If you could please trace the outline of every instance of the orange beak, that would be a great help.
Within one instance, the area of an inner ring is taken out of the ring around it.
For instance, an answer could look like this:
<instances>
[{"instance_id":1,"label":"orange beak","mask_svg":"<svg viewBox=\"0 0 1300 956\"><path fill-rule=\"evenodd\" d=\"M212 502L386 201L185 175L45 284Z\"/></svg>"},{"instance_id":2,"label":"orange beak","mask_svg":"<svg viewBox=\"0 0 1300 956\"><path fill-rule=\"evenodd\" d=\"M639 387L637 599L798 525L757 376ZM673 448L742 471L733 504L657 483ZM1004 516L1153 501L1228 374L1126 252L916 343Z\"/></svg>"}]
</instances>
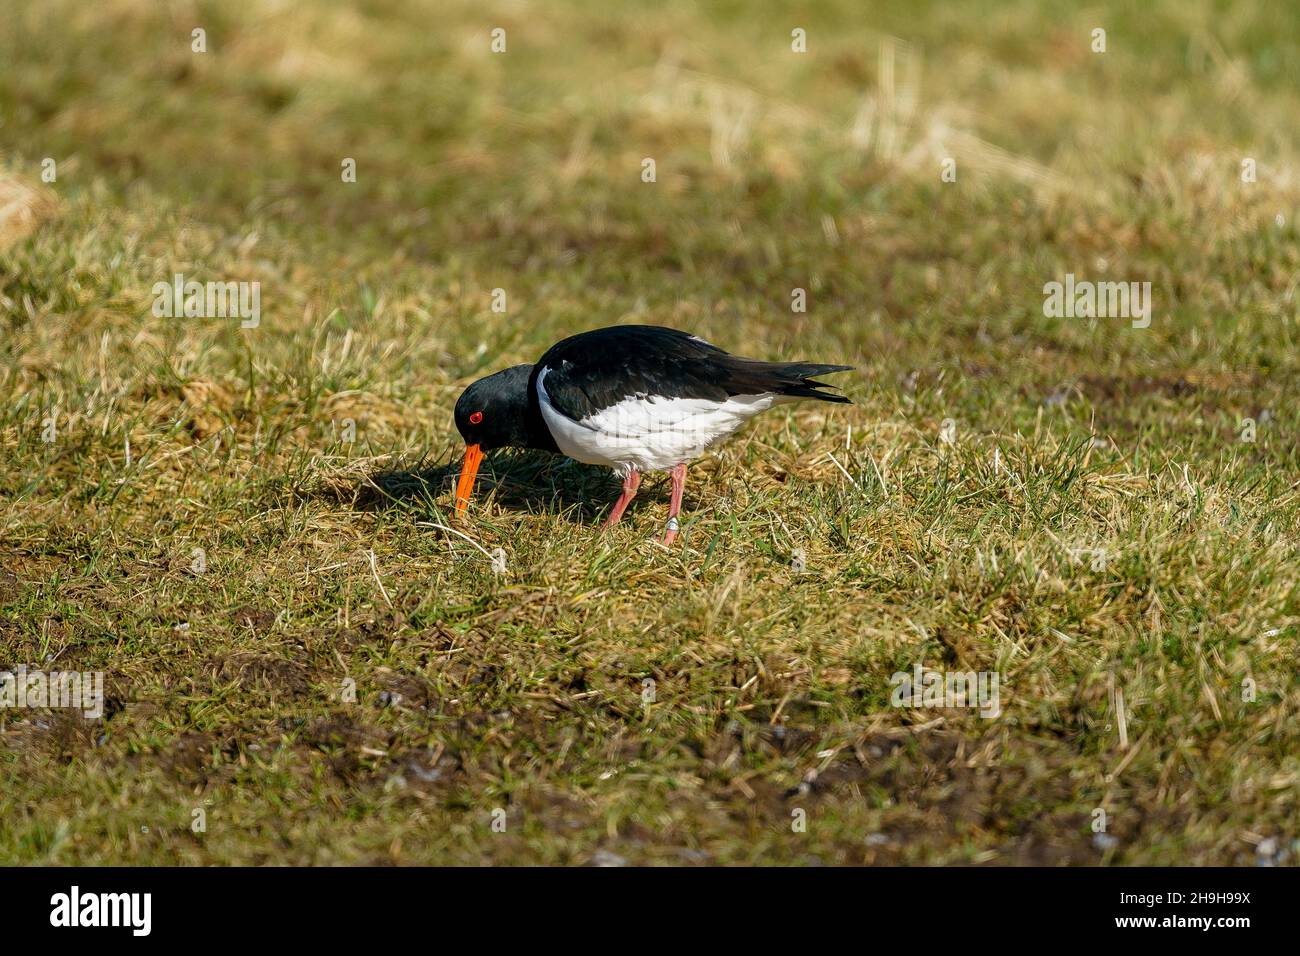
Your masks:
<instances>
[{"instance_id":1,"label":"orange beak","mask_svg":"<svg viewBox=\"0 0 1300 956\"><path fill-rule=\"evenodd\" d=\"M478 444L467 445L464 459L455 494L455 512L458 516L465 511L469 503L476 475L484 455Z\"/></svg>"}]
</instances>

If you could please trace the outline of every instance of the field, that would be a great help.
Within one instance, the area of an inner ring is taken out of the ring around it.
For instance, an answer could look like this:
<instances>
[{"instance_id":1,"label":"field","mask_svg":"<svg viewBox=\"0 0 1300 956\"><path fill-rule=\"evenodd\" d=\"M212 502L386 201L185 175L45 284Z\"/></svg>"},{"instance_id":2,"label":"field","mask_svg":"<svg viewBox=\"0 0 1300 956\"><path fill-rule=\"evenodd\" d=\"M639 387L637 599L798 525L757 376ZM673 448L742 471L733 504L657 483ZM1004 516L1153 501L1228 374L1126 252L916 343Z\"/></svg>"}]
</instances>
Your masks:
<instances>
[{"instance_id":1,"label":"field","mask_svg":"<svg viewBox=\"0 0 1300 956\"><path fill-rule=\"evenodd\" d=\"M241 3L20 0L0 9L0 670L103 672L105 715L64 708L0 708L0 864L1292 864L1300 851L1300 590L1300 351L1300 7L1265 3L642 3L391 0ZM837 380L854 405L805 403L773 409L690 471L680 544L662 547L668 479L652 475L621 526L599 530L618 485L608 472L534 452L490 455L467 517L449 508L462 449L451 409L466 384L579 330L630 322L670 325L755 358L852 363ZM998 715L958 706L894 707L892 675L917 668L999 675ZM1150 283L1150 319L1049 315L1045 285L1076 281ZM157 285L186 280L259 284L257 317L159 315Z\"/></svg>"}]
</instances>

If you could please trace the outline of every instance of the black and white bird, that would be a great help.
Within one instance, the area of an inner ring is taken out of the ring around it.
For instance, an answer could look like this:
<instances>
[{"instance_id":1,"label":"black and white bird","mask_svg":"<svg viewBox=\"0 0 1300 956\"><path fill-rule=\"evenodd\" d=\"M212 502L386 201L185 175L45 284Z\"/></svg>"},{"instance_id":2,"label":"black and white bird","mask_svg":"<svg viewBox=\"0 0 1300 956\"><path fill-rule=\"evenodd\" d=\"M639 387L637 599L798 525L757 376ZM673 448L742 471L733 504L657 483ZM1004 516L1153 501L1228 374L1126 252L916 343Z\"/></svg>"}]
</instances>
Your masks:
<instances>
[{"instance_id":1,"label":"black and white bird","mask_svg":"<svg viewBox=\"0 0 1300 956\"><path fill-rule=\"evenodd\" d=\"M502 446L536 449L562 454L581 462L609 467L623 480L622 492L605 522L606 527L617 523L637 492L643 472L670 471L672 489L665 545L676 538L687 463L738 430L748 419L774 405L804 399L849 403L845 397L819 390L833 387L813 377L848 370L852 366L810 363L773 363L734 356L695 336L665 327L629 325L598 329L572 336L551 347L536 364L514 366L472 383L461 395L455 407L455 423L467 446L455 496L455 510L459 515L468 505L475 477L485 452Z\"/></svg>"}]
</instances>

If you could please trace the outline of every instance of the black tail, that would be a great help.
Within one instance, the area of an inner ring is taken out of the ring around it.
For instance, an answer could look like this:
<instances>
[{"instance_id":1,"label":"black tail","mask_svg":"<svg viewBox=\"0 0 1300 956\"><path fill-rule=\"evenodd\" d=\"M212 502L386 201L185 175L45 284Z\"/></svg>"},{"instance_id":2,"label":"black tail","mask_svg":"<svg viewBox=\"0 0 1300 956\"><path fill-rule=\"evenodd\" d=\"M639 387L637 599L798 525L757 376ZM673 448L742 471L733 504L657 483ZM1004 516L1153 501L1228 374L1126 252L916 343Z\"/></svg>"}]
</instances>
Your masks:
<instances>
[{"instance_id":1,"label":"black tail","mask_svg":"<svg viewBox=\"0 0 1300 956\"><path fill-rule=\"evenodd\" d=\"M852 366L805 363L773 364L771 369L779 381L778 387L774 389L778 394L801 398L811 398L829 402L851 404L850 400L843 396L819 391L824 388L839 388L837 386L817 381L812 377L838 372L852 370Z\"/></svg>"}]
</instances>

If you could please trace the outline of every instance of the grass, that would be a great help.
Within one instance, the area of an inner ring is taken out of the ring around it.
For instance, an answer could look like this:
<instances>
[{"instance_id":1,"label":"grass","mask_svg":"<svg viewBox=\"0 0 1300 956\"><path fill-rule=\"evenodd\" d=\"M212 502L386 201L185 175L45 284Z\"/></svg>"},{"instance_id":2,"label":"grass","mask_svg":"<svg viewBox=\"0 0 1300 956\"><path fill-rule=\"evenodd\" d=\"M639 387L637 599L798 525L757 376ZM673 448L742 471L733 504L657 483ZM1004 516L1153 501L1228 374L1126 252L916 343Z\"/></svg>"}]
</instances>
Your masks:
<instances>
[{"instance_id":1,"label":"grass","mask_svg":"<svg viewBox=\"0 0 1300 956\"><path fill-rule=\"evenodd\" d=\"M108 715L95 722L64 710L0 710L0 862L81 864L434 863L748 863L1249 864L1293 861L1300 792L1297 422L1298 14L1282 4L873 3L605 5L323 0L305 4L53 0L0 11L0 16L0 666L105 672ZM673 325L754 357L853 363L842 408L810 403L771 411L689 473L682 546L660 547L667 478L653 477L616 532L595 527L618 490L608 473L547 456L503 453L488 461L467 522L450 516L450 485L460 451L450 411L463 386L581 329L632 321ZM916 666L1000 673L1002 714L891 707L890 675ZM1065 276L1152 282L1153 323L1043 316L1043 285ZM174 275L261 283L261 320L155 318L151 289ZM807 29L808 53L790 51L792 28ZM507 29L507 53L488 49L496 26ZM207 53L190 52L194 27L206 28Z\"/></svg>"}]
</instances>

